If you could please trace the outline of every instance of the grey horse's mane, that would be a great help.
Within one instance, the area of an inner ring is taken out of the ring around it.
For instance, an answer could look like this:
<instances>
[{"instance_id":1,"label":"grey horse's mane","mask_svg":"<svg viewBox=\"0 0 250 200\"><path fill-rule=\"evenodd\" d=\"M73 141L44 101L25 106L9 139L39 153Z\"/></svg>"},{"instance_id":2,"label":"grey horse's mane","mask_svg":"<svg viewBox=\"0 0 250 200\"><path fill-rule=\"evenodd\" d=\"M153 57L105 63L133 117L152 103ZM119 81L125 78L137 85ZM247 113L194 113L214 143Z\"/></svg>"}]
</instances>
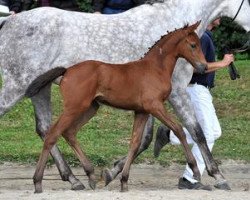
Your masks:
<instances>
[{"instance_id":1,"label":"grey horse's mane","mask_svg":"<svg viewBox=\"0 0 250 200\"><path fill-rule=\"evenodd\" d=\"M172 31L167 31L167 33L161 36L160 39L155 42L152 46L148 48L148 50L144 55L143 57L147 55L150 51L150 50L154 48L155 46L159 45L161 44L159 44L161 40L165 37L167 37L163 40L165 41L167 38L171 37L169 36L176 32L180 30L182 30L188 27L189 25L187 24L182 27L183 28L176 29Z\"/></svg>"},{"instance_id":2,"label":"grey horse's mane","mask_svg":"<svg viewBox=\"0 0 250 200\"><path fill-rule=\"evenodd\" d=\"M168 0L147 0L143 3L146 4L150 4L151 5L155 3L163 3ZM250 0L248 0L249 5L250 7Z\"/></svg>"}]
</instances>

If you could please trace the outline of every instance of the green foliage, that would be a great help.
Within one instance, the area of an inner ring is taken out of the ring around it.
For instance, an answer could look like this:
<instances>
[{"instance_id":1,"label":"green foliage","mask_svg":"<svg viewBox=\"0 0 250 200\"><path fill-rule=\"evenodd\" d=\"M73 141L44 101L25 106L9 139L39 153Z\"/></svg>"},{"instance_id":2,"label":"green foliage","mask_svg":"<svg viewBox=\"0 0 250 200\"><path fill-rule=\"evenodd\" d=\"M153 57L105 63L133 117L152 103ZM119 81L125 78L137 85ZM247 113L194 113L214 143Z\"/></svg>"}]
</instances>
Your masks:
<instances>
[{"instance_id":1,"label":"green foliage","mask_svg":"<svg viewBox=\"0 0 250 200\"><path fill-rule=\"evenodd\" d=\"M231 18L223 17L221 20L221 25L215 29L214 34L214 40L216 45L217 51L217 53L220 59L223 55L225 46L226 47L233 48L238 48L242 46L249 38L250 37L246 34L245 30L234 22L233 23ZM245 54L245 55L247 59L250 59L250 52L249 49L247 54ZM242 57L240 55L236 58L241 59ZM244 57L242 58L244 59L246 58Z\"/></svg>"},{"instance_id":2,"label":"green foliage","mask_svg":"<svg viewBox=\"0 0 250 200\"><path fill-rule=\"evenodd\" d=\"M93 12L92 6L91 3L92 5L92 0L77 0L78 3L81 10L81 11L86 12Z\"/></svg>"},{"instance_id":3,"label":"green foliage","mask_svg":"<svg viewBox=\"0 0 250 200\"><path fill-rule=\"evenodd\" d=\"M215 104L222 128L222 137L218 141L215 146L214 151L215 156L221 158L230 158L246 160L250 161L250 137L249 133L250 123L249 124L250 118L250 84L249 77L250 67L249 69L250 62L242 61L237 61L236 65L240 72L241 78L234 81L229 80L229 76L227 70L221 70L217 73L216 84L219 87L216 87L212 90Z\"/></svg>"}]
</instances>

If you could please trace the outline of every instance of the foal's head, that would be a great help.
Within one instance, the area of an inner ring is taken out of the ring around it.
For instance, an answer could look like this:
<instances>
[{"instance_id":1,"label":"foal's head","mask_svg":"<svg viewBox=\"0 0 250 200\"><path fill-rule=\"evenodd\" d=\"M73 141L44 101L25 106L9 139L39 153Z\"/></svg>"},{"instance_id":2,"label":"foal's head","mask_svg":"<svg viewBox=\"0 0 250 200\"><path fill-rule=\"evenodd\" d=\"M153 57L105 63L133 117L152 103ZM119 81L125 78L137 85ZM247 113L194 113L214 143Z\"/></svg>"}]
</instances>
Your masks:
<instances>
[{"instance_id":1,"label":"foal's head","mask_svg":"<svg viewBox=\"0 0 250 200\"><path fill-rule=\"evenodd\" d=\"M204 73L207 66L207 64L201 49L200 39L199 38L195 32L196 28L199 26L200 22L198 22L190 26L185 26L185 27L172 32L164 36L159 42L161 42L156 46L158 46L162 49L163 55L166 54L171 54L176 57L180 57L184 58L189 62L190 62L195 69L200 73Z\"/></svg>"},{"instance_id":2,"label":"foal's head","mask_svg":"<svg viewBox=\"0 0 250 200\"><path fill-rule=\"evenodd\" d=\"M190 26L187 26L181 29L180 31L182 32L183 36L177 43L176 46L176 51L179 57L183 57L184 58L190 63L191 63L194 68L200 73L204 73L206 68L207 68L207 63L205 59L204 55L201 48L200 40L198 36L195 32L200 23L201 22L198 22Z\"/></svg>"}]
</instances>

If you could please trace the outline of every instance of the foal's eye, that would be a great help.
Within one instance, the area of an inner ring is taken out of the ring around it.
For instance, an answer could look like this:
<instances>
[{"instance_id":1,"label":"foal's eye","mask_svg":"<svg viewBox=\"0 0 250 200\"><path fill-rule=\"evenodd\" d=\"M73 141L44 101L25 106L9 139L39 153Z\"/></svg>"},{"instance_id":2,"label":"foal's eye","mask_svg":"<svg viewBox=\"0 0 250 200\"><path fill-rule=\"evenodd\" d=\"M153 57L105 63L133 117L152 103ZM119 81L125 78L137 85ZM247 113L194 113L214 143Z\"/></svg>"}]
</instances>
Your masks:
<instances>
[{"instance_id":1,"label":"foal's eye","mask_svg":"<svg viewBox=\"0 0 250 200\"><path fill-rule=\"evenodd\" d=\"M190 44L191 48L194 49L196 48L196 44Z\"/></svg>"}]
</instances>

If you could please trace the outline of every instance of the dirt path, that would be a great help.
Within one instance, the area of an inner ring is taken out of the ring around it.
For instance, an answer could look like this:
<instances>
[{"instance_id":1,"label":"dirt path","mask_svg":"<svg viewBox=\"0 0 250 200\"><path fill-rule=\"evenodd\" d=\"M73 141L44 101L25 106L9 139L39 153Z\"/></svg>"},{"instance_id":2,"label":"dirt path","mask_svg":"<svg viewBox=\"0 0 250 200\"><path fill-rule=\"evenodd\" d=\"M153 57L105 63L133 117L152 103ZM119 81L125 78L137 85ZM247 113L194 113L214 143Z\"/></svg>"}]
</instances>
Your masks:
<instances>
[{"instance_id":1,"label":"dirt path","mask_svg":"<svg viewBox=\"0 0 250 200\"><path fill-rule=\"evenodd\" d=\"M178 165L173 165L166 168L156 165L133 165L131 171L129 183L129 192L123 193L119 192L120 187L119 178L118 178L107 187L103 188L100 183L95 191L90 190L87 184L87 180L83 172L82 168L73 168L73 171L77 176L88 188L84 191L75 192L70 190L70 184L66 182L62 182L55 167L54 166L46 169L43 184L44 193L40 194L33 194L33 184L32 177L35 170L35 166L20 165L11 163L5 163L0 166L0 199L9 199L13 200L20 199L37 200L35 199L48 200L52 199L63 200L76 199L99 200L158 200L162 199L177 200L218 200L216 199L224 200L250 200L250 164L238 163L231 161L225 161L220 167L220 168L232 187L232 191L222 191L215 189L211 192L207 191L196 191L178 190L177 186L178 178L182 173L184 166ZM214 180L206 175L203 175L203 182L207 184L213 184ZM100 173L97 169L96 174Z\"/></svg>"}]
</instances>

